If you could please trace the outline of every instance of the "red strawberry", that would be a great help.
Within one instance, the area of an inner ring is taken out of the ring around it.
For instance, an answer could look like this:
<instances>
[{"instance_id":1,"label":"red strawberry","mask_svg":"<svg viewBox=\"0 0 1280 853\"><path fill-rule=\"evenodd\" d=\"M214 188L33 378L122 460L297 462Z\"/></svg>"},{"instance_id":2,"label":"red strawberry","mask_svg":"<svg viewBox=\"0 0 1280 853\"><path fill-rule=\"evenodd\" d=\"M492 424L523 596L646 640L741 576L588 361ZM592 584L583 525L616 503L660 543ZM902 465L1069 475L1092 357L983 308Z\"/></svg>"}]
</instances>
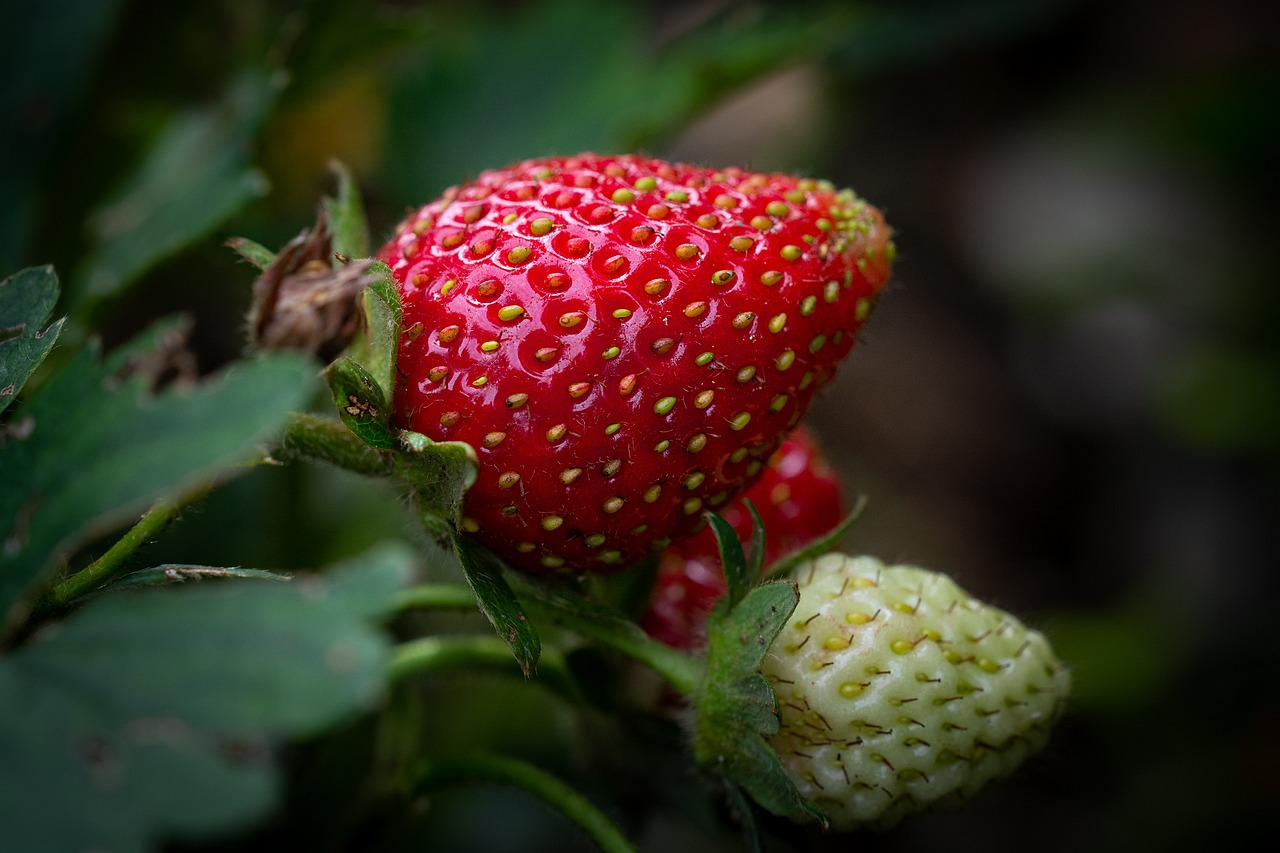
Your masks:
<instances>
[{"instance_id":1,"label":"red strawberry","mask_svg":"<svg viewBox=\"0 0 1280 853\"><path fill-rule=\"evenodd\" d=\"M624 567L692 530L704 510L721 507L752 482L848 350L889 274L893 251L889 231L877 209L825 182L727 169L713 170L635 156L585 156L529 161L483 174L409 216L378 255L390 265L401 291L405 317L393 411L396 423L438 440L463 440L476 448L481 473L465 499L463 528L521 568L536 571L566 567L603 572Z\"/></svg>"},{"instance_id":2,"label":"red strawberry","mask_svg":"<svg viewBox=\"0 0 1280 853\"><path fill-rule=\"evenodd\" d=\"M792 433L769 461L760 480L721 513L745 542L752 531L753 523L744 501L749 499L757 506L766 532L765 565L830 533L844 518L845 500L838 476L823 457L811 434L802 426ZM687 649L701 644L707 615L726 588L714 533L708 528L676 543L661 556L652 600L641 622L647 633L672 647Z\"/></svg>"}]
</instances>

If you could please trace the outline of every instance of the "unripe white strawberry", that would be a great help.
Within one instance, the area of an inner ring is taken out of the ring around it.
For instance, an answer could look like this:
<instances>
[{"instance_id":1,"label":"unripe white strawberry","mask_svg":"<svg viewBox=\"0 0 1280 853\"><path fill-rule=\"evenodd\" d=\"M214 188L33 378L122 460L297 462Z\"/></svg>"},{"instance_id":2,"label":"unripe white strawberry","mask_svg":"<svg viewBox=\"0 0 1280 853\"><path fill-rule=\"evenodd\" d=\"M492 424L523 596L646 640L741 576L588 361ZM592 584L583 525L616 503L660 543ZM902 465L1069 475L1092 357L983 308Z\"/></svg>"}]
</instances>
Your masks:
<instances>
[{"instance_id":1,"label":"unripe white strawberry","mask_svg":"<svg viewBox=\"0 0 1280 853\"><path fill-rule=\"evenodd\" d=\"M798 567L792 575L801 590L798 607L763 661L761 671L773 684L780 704L781 729L770 741L800 793L826 811L835 830L891 826L905 815L968 797L986 782L1009 773L1046 742L1051 724L1060 715L1069 691L1070 675L1043 637L1003 611L972 598L945 575L907 566L886 566L875 558L830 554Z\"/></svg>"}]
</instances>

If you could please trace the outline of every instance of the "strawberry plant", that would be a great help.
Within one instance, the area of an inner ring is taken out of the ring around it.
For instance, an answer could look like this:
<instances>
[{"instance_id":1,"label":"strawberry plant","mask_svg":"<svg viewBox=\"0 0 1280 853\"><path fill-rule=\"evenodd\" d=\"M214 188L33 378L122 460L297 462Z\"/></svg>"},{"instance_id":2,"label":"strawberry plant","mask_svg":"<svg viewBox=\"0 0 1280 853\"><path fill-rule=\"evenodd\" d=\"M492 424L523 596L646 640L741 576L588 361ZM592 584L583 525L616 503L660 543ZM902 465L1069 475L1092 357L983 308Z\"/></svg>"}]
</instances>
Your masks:
<instances>
[{"instance_id":1,"label":"strawberry plant","mask_svg":"<svg viewBox=\"0 0 1280 853\"><path fill-rule=\"evenodd\" d=\"M852 522L840 485L801 423L811 401L850 350L894 262L888 227L874 207L821 181L585 154L488 171L409 216L374 254L356 183L341 169L337 197L323 202L316 225L276 252L244 237L229 244L259 270L248 320L253 355L200 382L172 373L180 326L165 322L104 356L91 340L52 360L63 321L49 321L59 288L51 268L26 269L1 284L3 399L3 591L8 651L0 665L7 780L38 779L0 807L8 838L49 841L42 804L54 788L80 791L99 806L58 828L57 845L142 849L150 840L237 826L266 810L278 745L370 711L408 679L440 669L515 666L574 703L686 721L687 753L753 845L756 812L841 830L891 823L907 811L974 791L1040 747L1067 694L1066 674L1037 633L963 595L945 578L830 554ZM138 550L194 502L254 466L315 462L396 484L428 539L452 552L464 583L424 582L405 548L381 548L306 580L252 567L135 563ZM394 750L376 788L379 809L404 808L415 795L467 780L502 781L548 801L606 850L631 849L625 833L582 795L528 761L497 755L443 756L405 745ZM496 635L414 633L402 621L413 614L478 609ZM591 648L621 686L648 669L684 700L676 707L625 685L604 693L582 663ZM176 778L207 794L209 807L172 812L160 788ZM671 588L689 592L683 634L670 630ZM112 545L94 539L132 518L135 523ZM714 578L692 585L690 568Z\"/></svg>"}]
</instances>

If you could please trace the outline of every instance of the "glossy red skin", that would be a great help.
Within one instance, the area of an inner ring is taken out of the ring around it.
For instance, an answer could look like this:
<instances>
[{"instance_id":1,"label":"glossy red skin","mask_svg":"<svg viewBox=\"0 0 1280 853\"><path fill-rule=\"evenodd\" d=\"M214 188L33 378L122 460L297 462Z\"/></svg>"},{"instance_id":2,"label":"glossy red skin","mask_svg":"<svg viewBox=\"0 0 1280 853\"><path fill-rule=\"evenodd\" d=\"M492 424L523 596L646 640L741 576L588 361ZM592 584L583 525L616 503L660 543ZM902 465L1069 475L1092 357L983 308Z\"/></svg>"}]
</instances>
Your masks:
<instances>
[{"instance_id":1,"label":"glossy red skin","mask_svg":"<svg viewBox=\"0 0 1280 853\"><path fill-rule=\"evenodd\" d=\"M760 513L766 533L765 566L825 536L844 519L847 501L836 471L827 462L810 433L802 426L792 433L771 458L759 481L721 513L743 542L748 542L754 524L744 502L749 499ZM651 636L673 647L683 649L698 648L704 641L706 617L726 588L714 533L707 528L673 545L661 556L653 597L640 623Z\"/></svg>"},{"instance_id":2,"label":"glossy red skin","mask_svg":"<svg viewBox=\"0 0 1280 853\"><path fill-rule=\"evenodd\" d=\"M463 528L523 570L614 571L664 548L696 526L705 510L723 507L752 482L851 346L889 272L892 252L889 230L876 209L823 183L729 169L718 171L636 157L586 156L530 161L480 175L409 216L381 252L401 289L404 317L393 418L398 426L473 445L479 458L479 478L465 497ZM552 220L552 230L539 234L539 219ZM780 272L781 280L765 285L762 275Z\"/></svg>"}]
</instances>

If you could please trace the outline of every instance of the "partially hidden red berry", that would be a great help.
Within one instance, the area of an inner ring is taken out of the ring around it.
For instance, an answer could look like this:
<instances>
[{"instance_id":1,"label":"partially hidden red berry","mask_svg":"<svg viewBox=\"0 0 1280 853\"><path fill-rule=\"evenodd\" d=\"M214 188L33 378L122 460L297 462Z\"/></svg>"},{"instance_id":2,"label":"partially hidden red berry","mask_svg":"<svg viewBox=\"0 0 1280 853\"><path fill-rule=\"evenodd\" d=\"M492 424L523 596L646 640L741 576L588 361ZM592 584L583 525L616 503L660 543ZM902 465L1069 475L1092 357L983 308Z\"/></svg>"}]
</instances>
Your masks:
<instances>
[{"instance_id":1,"label":"partially hidden red berry","mask_svg":"<svg viewBox=\"0 0 1280 853\"><path fill-rule=\"evenodd\" d=\"M826 182L733 169L715 170L639 157L586 155L530 161L482 174L410 215L380 252L399 285L405 316L394 402L394 423L437 439L471 443L479 458L479 477L465 497L462 528L522 569L612 571L666 548L697 525L706 509L720 509L751 484L847 352L889 276L893 253L889 230L877 209Z\"/></svg>"},{"instance_id":2,"label":"partially hidden red berry","mask_svg":"<svg viewBox=\"0 0 1280 853\"><path fill-rule=\"evenodd\" d=\"M720 514L729 522L740 539L748 541L754 525L744 501L749 500L757 507L766 532L765 565L816 541L836 527L844 519L846 500L838 475L825 458L812 434L802 425L792 433L770 459L760 480ZM640 623L652 637L676 648L693 649L704 642L707 614L727 589L714 534L708 527L674 544L660 558L653 596Z\"/></svg>"}]
</instances>

